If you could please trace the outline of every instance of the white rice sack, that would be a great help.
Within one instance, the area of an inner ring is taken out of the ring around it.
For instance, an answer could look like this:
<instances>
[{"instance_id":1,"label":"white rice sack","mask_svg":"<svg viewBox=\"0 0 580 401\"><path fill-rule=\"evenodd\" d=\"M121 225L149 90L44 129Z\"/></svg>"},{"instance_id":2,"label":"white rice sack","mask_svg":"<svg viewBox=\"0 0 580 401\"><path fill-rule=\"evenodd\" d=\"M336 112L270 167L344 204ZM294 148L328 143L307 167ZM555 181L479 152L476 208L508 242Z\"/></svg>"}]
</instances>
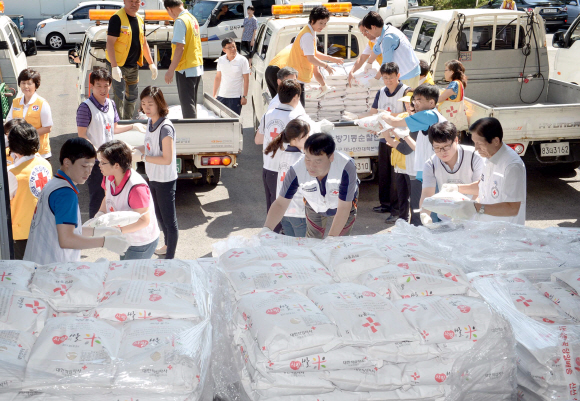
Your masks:
<instances>
[{"instance_id":1,"label":"white rice sack","mask_svg":"<svg viewBox=\"0 0 580 401\"><path fill-rule=\"evenodd\" d=\"M346 87L346 91L347 95L356 94L365 94L369 97L370 91L368 88L364 88L356 86L352 85L354 86L348 86Z\"/></svg>"},{"instance_id":2,"label":"white rice sack","mask_svg":"<svg viewBox=\"0 0 580 401\"><path fill-rule=\"evenodd\" d=\"M380 114L370 116L355 120L354 123L360 127L369 130L377 132L381 131L390 127L381 117L380 119Z\"/></svg>"},{"instance_id":3,"label":"white rice sack","mask_svg":"<svg viewBox=\"0 0 580 401\"><path fill-rule=\"evenodd\" d=\"M15 393L11 392L9 393L0 393L0 401L76 401L72 396L66 397L61 395L57 396L39 392L33 391L23 391ZM83 400L91 401L84 398L83 396Z\"/></svg>"},{"instance_id":4,"label":"white rice sack","mask_svg":"<svg viewBox=\"0 0 580 401\"><path fill-rule=\"evenodd\" d=\"M14 289L16 291L20 291L25 293L29 293L28 287L34 273L36 265L32 262L16 260L0 260L0 286Z\"/></svg>"},{"instance_id":5,"label":"white rice sack","mask_svg":"<svg viewBox=\"0 0 580 401\"><path fill-rule=\"evenodd\" d=\"M115 371L115 362L118 357L122 328L121 324L93 318L76 317L50 318L38 338L32 350L26 372L25 385L27 389L62 393L67 394L90 394L96 391L101 392L110 389Z\"/></svg>"},{"instance_id":6,"label":"white rice sack","mask_svg":"<svg viewBox=\"0 0 580 401\"><path fill-rule=\"evenodd\" d=\"M395 307L402 312L407 321L414 327L421 336L423 343L428 344L464 341L476 342L486 335L492 314L490 309L486 303L480 299L460 296L450 296L446 297L432 296L419 298L405 299L394 302Z\"/></svg>"},{"instance_id":7,"label":"white rice sack","mask_svg":"<svg viewBox=\"0 0 580 401\"><path fill-rule=\"evenodd\" d=\"M336 325L314 305L312 301L304 295L289 289L282 289L269 292L261 292L243 296L238 303L238 311L242 318L245 325L257 342L264 355L271 360L285 360L331 350L341 344Z\"/></svg>"},{"instance_id":8,"label":"white rice sack","mask_svg":"<svg viewBox=\"0 0 580 401\"><path fill-rule=\"evenodd\" d=\"M336 107L340 108L340 107L344 108L345 100L341 98L337 98L335 99L331 99L327 100L325 99L321 104L321 108L326 110L327 109L335 108Z\"/></svg>"},{"instance_id":9,"label":"white rice sack","mask_svg":"<svg viewBox=\"0 0 580 401\"><path fill-rule=\"evenodd\" d=\"M378 295L367 287L351 283L341 283L310 288L308 296L330 320L336 324L344 343L357 346L367 346L392 342L409 341L420 341L419 335L406 321L402 315L389 300Z\"/></svg>"},{"instance_id":10,"label":"white rice sack","mask_svg":"<svg viewBox=\"0 0 580 401\"><path fill-rule=\"evenodd\" d=\"M116 280L126 281L135 280L140 280L156 282L177 283L190 283L191 279L192 269L200 268L196 261L167 260L163 259L148 259L146 260L115 261L109 263L109 270L106 282L109 283Z\"/></svg>"},{"instance_id":11,"label":"white rice sack","mask_svg":"<svg viewBox=\"0 0 580 401\"><path fill-rule=\"evenodd\" d=\"M136 223L142 215L138 213L133 211L118 211L116 212L109 212L105 214L87 221L83 225L83 227L99 227L103 226L110 227L121 227Z\"/></svg>"},{"instance_id":12,"label":"white rice sack","mask_svg":"<svg viewBox=\"0 0 580 401\"><path fill-rule=\"evenodd\" d=\"M456 359L472 348L474 343L470 342L460 342L441 344L422 344L418 341L391 343L379 345L366 348L366 352L375 358L379 358L389 363L403 363L427 361L438 357L442 357Z\"/></svg>"},{"instance_id":13,"label":"white rice sack","mask_svg":"<svg viewBox=\"0 0 580 401\"><path fill-rule=\"evenodd\" d=\"M538 289L540 293L557 305L571 318L580 321L580 296L575 292L566 286L562 286L552 282L538 283Z\"/></svg>"},{"instance_id":14,"label":"white rice sack","mask_svg":"<svg viewBox=\"0 0 580 401\"><path fill-rule=\"evenodd\" d=\"M318 95L320 94L321 90L321 86L318 84L306 84L304 87L305 98L307 102L310 100L318 99Z\"/></svg>"},{"instance_id":15,"label":"white rice sack","mask_svg":"<svg viewBox=\"0 0 580 401\"><path fill-rule=\"evenodd\" d=\"M379 70L372 68L365 72L361 71L354 74L353 86L357 86L361 87L368 88L376 84L377 80L375 78Z\"/></svg>"},{"instance_id":16,"label":"white rice sack","mask_svg":"<svg viewBox=\"0 0 580 401\"><path fill-rule=\"evenodd\" d=\"M424 199L423 204L423 208L436 213L441 214L445 216L450 216L452 212L456 210L460 206L456 203L462 201L471 200L468 197L458 192L439 192L433 196Z\"/></svg>"},{"instance_id":17,"label":"white rice sack","mask_svg":"<svg viewBox=\"0 0 580 401\"><path fill-rule=\"evenodd\" d=\"M366 401L380 401L403 400L418 401L416 400L433 401L443 401L445 396L445 386L438 385L440 386L413 386L409 388L400 389L389 391L376 391L365 393L362 393L368 395L363 399ZM499 401L498 399L493 401Z\"/></svg>"},{"instance_id":18,"label":"white rice sack","mask_svg":"<svg viewBox=\"0 0 580 401\"><path fill-rule=\"evenodd\" d=\"M154 319L128 322L124 325L119 356L114 382L114 393L121 393L131 391L135 393L157 393L167 395L187 395L195 391L201 381L200 353L203 347L210 347L205 323L197 324L191 321L174 319Z\"/></svg>"},{"instance_id":19,"label":"white rice sack","mask_svg":"<svg viewBox=\"0 0 580 401\"><path fill-rule=\"evenodd\" d=\"M580 269L576 268L575 269L571 269L555 273L552 273L551 278L552 282L560 282L564 283L574 289L576 293L580 294Z\"/></svg>"},{"instance_id":20,"label":"white rice sack","mask_svg":"<svg viewBox=\"0 0 580 401\"><path fill-rule=\"evenodd\" d=\"M0 393L9 392L16 392L22 388L22 383L24 380L26 367L31 351L36 339L33 335L21 331L11 330L0 330Z\"/></svg>"},{"instance_id":21,"label":"white rice sack","mask_svg":"<svg viewBox=\"0 0 580 401\"><path fill-rule=\"evenodd\" d=\"M38 267L32 281L30 288L34 296L46 299L52 308L59 312L78 312L90 309L96 306L100 295L103 291L105 279L109 268L108 262L100 262L88 263L80 262L55 263Z\"/></svg>"},{"instance_id":22,"label":"white rice sack","mask_svg":"<svg viewBox=\"0 0 580 401\"><path fill-rule=\"evenodd\" d=\"M259 236L259 241L262 246L274 246L295 247L299 247L312 248L320 245L322 241L318 239L302 237L292 237L272 232L269 232Z\"/></svg>"},{"instance_id":23,"label":"white rice sack","mask_svg":"<svg viewBox=\"0 0 580 401\"><path fill-rule=\"evenodd\" d=\"M353 99L350 95L348 98L344 100L344 104L348 109L359 106L358 107L362 106L367 107L367 105L366 98L360 99Z\"/></svg>"},{"instance_id":24,"label":"white rice sack","mask_svg":"<svg viewBox=\"0 0 580 401\"><path fill-rule=\"evenodd\" d=\"M191 297L180 295L176 289L179 283L161 283L138 280L130 281L114 281L106 285L105 292L98 305L93 312L95 317L121 322L135 320L161 318L184 319L198 321L202 319L203 315L199 308L197 302L192 303Z\"/></svg>"},{"instance_id":25,"label":"white rice sack","mask_svg":"<svg viewBox=\"0 0 580 401\"><path fill-rule=\"evenodd\" d=\"M387 265L371 271L361 276L358 280L381 295L394 300L406 298L437 295L441 296L452 295L462 295L467 293L470 286L467 278L460 268L454 268L448 265L430 264L419 262L411 262L403 264L401 268L396 265Z\"/></svg>"},{"instance_id":26,"label":"white rice sack","mask_svg":"<svg viewBox=\"0 0 580 401\"><path fill-rule=\"evenodd\" d=\"M352 93L347 93L345 100L345 104L349 104L347 102L357 101L360 102L367 103L368 95L369 94L365 91L366 92Z\"/></svg>"},{"instance_id":27,"label":"white rice sack","mask_svg":"<svg viewBox=\"0 0 580 401\"><path fill-rule=\"evenodd\" d=\"M272 382L265 378L258 373L251 377L251 382L250 387L254 393L257 393L261 399L273 399L277 400L281 396L292 396L292 400L296 396L318 393L328 393L334 391L335 387L328 381L324 379L320 373L310 372L284 372L273 374Z\"/></svg>"},{"instance_id":28,"label":"white rice sack","mask_svg":"<svg viewBox=\"0 0 580 401\"><path fill-rule=\"evenodd\" d=\"M310 250L301 248L277 246L272 247L268 246L259 246L261 247L243 248L237 248L229 250L220 256L219 261L220 266L225 270L232 270L259 260L283 260L308 259L317 262L318 260Z\"/></svg>"},{"instance_id":29,"label":"white rice sack","mask_svg":"<svg viewBox=\"0 0 580 401\"><path fill-rule=\"evenodd\" d=\"M332 276L324 266L319 263L307 260L287 260L272 263L271 261L258 261L250 265L242 267L238 269L225 272L238 297L246 294L280 288L292 288L304 292L313 286L334 283Z\"/></svg>"},{"instance_id":30,"label":"white rice sack","mask_svg":"<svg viewBox=\"0 0 580 401\"><path fill-rule=\"evenodd\" d=\"M409 388L411 384L409 380L404 374L404 364L400 365L385 364L380 369L370 368L364 368L348 370L328 371L324 371L324 378L329 381L342 390L357 392L361 392L368 391L372 392L377 391L390 391L400 389L403 387Z\"/></svg>"},{"instance_id":31,"label":"white rice sack","mask_svg":"<svg viewBox=\"0 0 580 401\"><path fill-rule=\"evenodd\" d=\"M44 300L22 295L14 295L15 291L9 287L0 287L0 330L16 330L25 332L31 334L38 335L44 326L45 322L49 316L48 305Z\"/></svg>"}]
</instances>

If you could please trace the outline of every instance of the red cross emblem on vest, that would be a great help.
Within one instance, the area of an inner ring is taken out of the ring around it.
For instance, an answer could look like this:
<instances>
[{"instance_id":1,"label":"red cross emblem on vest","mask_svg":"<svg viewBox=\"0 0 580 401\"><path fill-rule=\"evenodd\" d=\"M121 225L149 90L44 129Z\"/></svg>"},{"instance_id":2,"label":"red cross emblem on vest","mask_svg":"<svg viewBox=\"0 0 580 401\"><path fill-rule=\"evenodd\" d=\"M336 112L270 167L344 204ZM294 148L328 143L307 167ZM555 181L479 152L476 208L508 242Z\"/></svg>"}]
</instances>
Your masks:
<instances>
[{"instance_id":1,"label":"red cross emblem on vest","mask_svg":"<svg viewBox=\"0 0 580 401\"><path fill-rule=\"evenodd\" d=\"M111 129L111 124L109 123L108 122L105 128L109 133Z\"/></svg>"},{"instance_id":2,"label":"red cross emblem on vest","mask_svg":"<svg viewBox=\"0 0 580 401\"><path fill-rule=\"evenodd\" d=\"M284 172L281 177L280 180L282 183L284 181L286 174L286 172Z\"/></svg>"},{"instance_id":3,"label":"red cross emblem on vest","mask_svg":"<svg viewBox=\"0 0 580 401\"><path fill-rule=\"evenodd\" d=\"M454 117L455 116L453 115L458 113L458 110L455 110L453 106L449 106L451 107L445 111L450 115L451 119L452 118Z\"/></svg>"},{"instance_id":4,"label":"red cross emblem on vest","mask_svg":"<svg viewBox=\"0 0 580 401\"><path fill-rule=\"evenodd\" d=\"M278 136L280 134L277 132L277 128L273 128L275 129L271 132L270 133L271 138L274 138Z\"/></svg>"},{"instance_id":5,"label":"red cross emblem on vest","mask_svg":"<svg viewBox=\"0 0 580 401\"><path fill-rule=\"evenodd\" d=\"M42 172L38 174L38 178L35 182L36 187L38 187L42 190L45 185L47 184L48 180L48 178L43 176Z\"/></svg>"},{"instance_id":6,"label":"red cross emblem on vest","mask_svg":"<svg viewBox=\"0 0 580 401\"><path fill-rule=\"evenodd\" d=\"M492 194L495 196L497 196L497 190L495 189L493 189Z\"/></svg>"},{"instance_id":7,"label":"red cross emblem on vest","mask_svg":"<svg viewBox=\"0 0 580 401\"><path fill-rule=\"evenodd\" d=\"M389 107L391 106L387 107L386 111L390 113L392 112L391 108Z\"/></svg>"}]
</instances>

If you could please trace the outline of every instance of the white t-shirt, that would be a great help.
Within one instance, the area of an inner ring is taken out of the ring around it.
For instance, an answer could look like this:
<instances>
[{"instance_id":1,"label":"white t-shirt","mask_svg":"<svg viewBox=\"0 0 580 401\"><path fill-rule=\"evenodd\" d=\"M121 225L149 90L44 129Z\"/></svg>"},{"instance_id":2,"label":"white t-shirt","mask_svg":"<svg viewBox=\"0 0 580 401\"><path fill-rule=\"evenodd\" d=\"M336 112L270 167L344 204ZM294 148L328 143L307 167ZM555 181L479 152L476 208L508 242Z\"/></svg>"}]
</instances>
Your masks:
<instances>
[{"instance_id":1,"label":"white t-shirt","mask_svg":"<svg viewBox=\"0 0 580 401\"><path fill-rule=\"evenodd\" d=\"M492 216L485 214L476 214L475 220L484 221L504 221L516 224L525 225L526 197L526 171L524 163L518 154L504 143L499 151L489 159L487 159L479 185L479 202L483 204L495 204L505 202L521 202L519 211L516 216L502 217Z\"/></svg>"},{"instance_id":2,"label":"white t-shirt","mask_svg":"<svg viewBox=\"0 0 580 401\"><path fill-rule=\"evenodd\" d=\"M316 50L314 44L313 36L314 32L314 30L310 24L308 24L308 27L312 33L306 33L302 35L300 42L300 46L303 52L304 56L315 55Z\"/></svg>"},{"instance_id":3,"label":"white t-shirt","mask_svg":"<svg viewBox=\"0 0 580 401\"><path fill-rule=\"evenodd\" d=\"M279 99L279 95L277 94L268 105L268 111L272 110L280 106L281 104L280 100ZM308 114L306 113L304 108L301 103L298 103L294 110L296 111L294 112L300 115L304 115Z\"/></svg>"},{"instance_id":4,"label":"white t-shirt","mask_svg":"<svg viewBox=\"0 0 580 401\"><path fill-rule=\"evenodd\" d=\"M52 117L50 105L45 101L42 106L40 115L42 127L49 127L53 126L53 122ZM38 98L38 94L36 92L31 98L29 102L24 106L24 96L21 97L20 104L23 108L23 116L26 116L29 106L35 102ZM6 118L6 122L7 122L13 119L12 114L14 113L11 106L9 113Z\"/></svg>"},{"instance_id":5,"label":"white t-shirt","mask_svg":"<svg viewBox=\"0 0 580 401\"><path fill-rule=\"evenodd\" d=\"M369 55L369 56L373 55L373 52L371 46L367 43L366 47L365 48L362 53L362 55ZM371 41L374 47L374 45L376 42L377 41Z\"/></svg>"},{"instance_id":6,"label":"white t-shirt","mask_svg":"<svg viewBox=\"0 0 580 401\"><path fill-rule=\"evenodd\" d=\"M243 94L243 87L244 83L243 79L243 75L250 74L250 69L248 61L246 58L238 53L232 61L229 61L226 54L222 56L218 59L217 66L217 71L221 72L222 76L218 94L218 96L225 98L240 98Z\"/></svg>"}]
</instances>

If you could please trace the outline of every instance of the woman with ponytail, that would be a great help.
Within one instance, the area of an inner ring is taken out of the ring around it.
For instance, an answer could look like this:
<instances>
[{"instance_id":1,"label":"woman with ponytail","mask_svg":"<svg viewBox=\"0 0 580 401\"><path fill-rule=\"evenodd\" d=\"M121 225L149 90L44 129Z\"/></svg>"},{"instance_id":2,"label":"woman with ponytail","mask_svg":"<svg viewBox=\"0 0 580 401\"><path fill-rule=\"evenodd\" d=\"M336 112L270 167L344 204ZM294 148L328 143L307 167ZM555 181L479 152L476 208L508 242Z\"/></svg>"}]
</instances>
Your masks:
<instances>
[{"instance_id":1,"label":"woman with ponytail","mask_svg":"<svg viewBox=\"0 0 580 401\"><path fill-rule=\"evenodd\" d=\"M442 92L439 98L439 104L438 108L439 112L455 125L458 131L467 130L468 126L468 120L465 112L464 99L464 89L467 84L467 77L465 74L465 68L461 62L457 60L449 60L445 65L444 79L448 82L450 82L446 89Z\"/></svg>"},{"instance_id":2,"label":"woman with ponytail","mask_svg":"<svg viewBox=\"0 0 580 401\"><path fill-rule=\"evenodd\" d=\"M297 118L290 121L280 135L275 138L266 148L264 153L269 156L274 157L277 152L281 152L279 167L276 193L280 193L283 181L286 173L293 164L302 156L305 142L308 137L310 126L306 121ZM281 222L284 234L288 236L299 237L305 237L307 228L305 214L305 207L302 192L298 190L291 202ZM284 145L287 145L285 150Z\"/></svg>"}]
</instances>

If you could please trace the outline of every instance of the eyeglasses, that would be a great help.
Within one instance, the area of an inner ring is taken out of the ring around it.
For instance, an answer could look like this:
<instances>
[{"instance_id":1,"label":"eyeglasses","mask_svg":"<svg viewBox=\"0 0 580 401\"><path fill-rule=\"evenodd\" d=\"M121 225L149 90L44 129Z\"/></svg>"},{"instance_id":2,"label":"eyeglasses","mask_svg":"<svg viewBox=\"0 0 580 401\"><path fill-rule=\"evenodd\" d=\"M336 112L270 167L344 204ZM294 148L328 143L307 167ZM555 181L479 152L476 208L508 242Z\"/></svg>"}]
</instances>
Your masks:
<instances>
[{"instance_id":1,"label":"eyeglasses","mask_svg":"<svg viewBox=\"0 0 580 401\"><path fill-rule=\"evenodd\" d=\"M236 49L236 46L234 45L230 46L227 46L223 48L227 50L232 50Z\"/></svg>"},{"instance_id":2,"label":"eyeglasses","mask_svg":"<svg viewBox=\"0 0 580 401\"><path fill-rule=\"evenodd\" d=\"M441 147L436 147L434 146L432 147L435 153L442 153L447 152L452 149L453 144L454 143Z\"/></svg>"}]
</instances>

